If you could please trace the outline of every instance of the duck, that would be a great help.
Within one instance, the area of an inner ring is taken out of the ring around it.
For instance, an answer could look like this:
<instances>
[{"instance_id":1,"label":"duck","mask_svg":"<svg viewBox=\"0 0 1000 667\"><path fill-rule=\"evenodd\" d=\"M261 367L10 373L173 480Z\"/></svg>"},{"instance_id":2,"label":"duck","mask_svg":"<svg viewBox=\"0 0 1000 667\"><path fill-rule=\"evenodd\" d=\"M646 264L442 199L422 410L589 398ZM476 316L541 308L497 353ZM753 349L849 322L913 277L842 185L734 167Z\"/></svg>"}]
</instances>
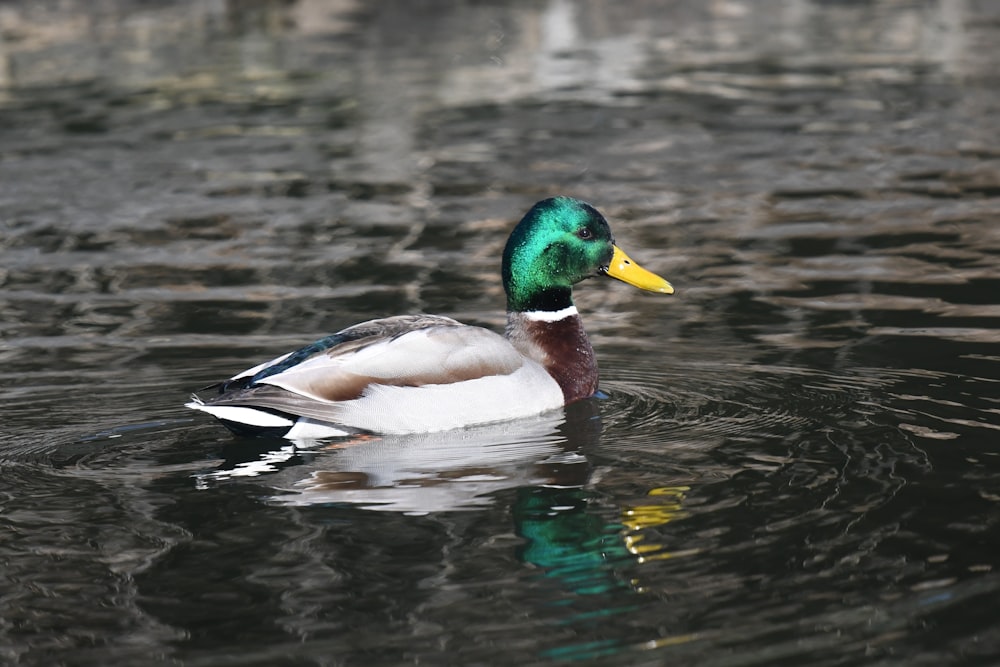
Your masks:
<instances>
[{"instance_id":1,"label":"duck","mask_svg":"<svg viewBox=\"0 0 1000 667\"><path fill-rule=\"evenodd\" d=\"M292 440L375 434L429 433L531 417L596 395L599 375L594 351L573 298L573 286L587 278L613 278L645 291L673 295L674 289L666 279L641 267L616 245L607 219L594 206L572 197L558 196L536 202L513 229L502 253L501 277L506 297L507 320L503 334L441 315L419 314L400 315L361 322L202 389L185 406L211 415L236 435L281 437ZM199 394L214 390L207 398Z\"/></svg>"}]
</instances>

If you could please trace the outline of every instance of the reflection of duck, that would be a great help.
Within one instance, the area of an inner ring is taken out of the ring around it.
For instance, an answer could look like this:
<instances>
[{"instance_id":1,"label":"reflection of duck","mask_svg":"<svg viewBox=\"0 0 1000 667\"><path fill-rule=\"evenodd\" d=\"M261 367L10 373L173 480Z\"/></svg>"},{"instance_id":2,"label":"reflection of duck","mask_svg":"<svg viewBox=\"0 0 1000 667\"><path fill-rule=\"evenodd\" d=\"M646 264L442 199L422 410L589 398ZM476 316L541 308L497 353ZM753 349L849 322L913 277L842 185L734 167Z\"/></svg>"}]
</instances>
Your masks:
<instances>
[{"instance_id":1,"label":"reflection of duck","mask_svg":"<svg viewBox=\"0 0 1000 667\"><path fill-rule=\"evenodd\" d=\"M650 562L697 554L697 549L675 550L646 538L651 529L659 528L686 516L682 506L688 487L662 487L653 489L638 504L621 507L619 518L609 521L608 515L590 504L593 491L576 488L520 488L512 511L517 532L525 541L519 553L521 559L540 568L545 580L557 584L557 588L549 588L551 603L563 610L562 624L572 625L578 641L560 645L544 652L545 657L576 661L617 654L631 646L618 635L602 637L610 617L643 613L637 596L645 592L641 568ZM670 635L631 647L647 648L691 641L694 635Z\"/></svg>"},{"instance_id":2,"label":"reflection of duck","mask_svg":"<svg viewBox=\"0 0 1000 667\"><path fill-rule=\"evenodd\" d=\"M595 394L598 376L593 351L572 300L572 285L586 278L605 274L651 292L673 293L670 283L636 265L615 244L606 220L593 206L560 196L537 203L514 229L503 253L502 276L507 298L508 321L505 336L437 315L400 316L364 322L241 373L219 384L219 395L203 400L197 397L187 406L213 414L235 433L275 434L290 438L321 437L367 431L383 433L430 432L535 415Z\"/></svg>"},{"instance_id":3,"label":"reflection of duck","mask_svg":"<svg viewBox=\"0 0 1000 667\"><path fill-rule=\"evenodd\" d=\"M513 511L518 533L527 540L522 551L523 559L545 569L547 575L565 580L576 594L596 594L623 587L635 587L635 581L622 579L617 569L633 563L639 564L695 553L689 550L668 550L666 545L645 541L645 531L684 517L682 502L689 487L664 487L652 489L643 503L621 507L620 520L610 523L589 508L588 492L579 488L543 488L521 488Z\"/></svg>"},{"instance_id":4,"label":"reflection of duck","mask_svg":"<svg viewBox=\"0 0 1000 667\"><path fill-rule=\"evenodd\" d=\"M496 492L517 487L577 488L585 484L591 468L580 452L592 446L600 434L601 425L595 401L581 401L565 409L515 421L426 434L372 436L355 443L338 442L327 446L315 442L309 450L289 444L231 461L220 469L198 474L199 486L209 486L227 479L260 477L269 487L283 491L270 500L283 505L349 504L368 509L419 514L485 507L493 503ZM247 451L246 445L233 449L234 457Z\"/></svg>"}]
</instances>

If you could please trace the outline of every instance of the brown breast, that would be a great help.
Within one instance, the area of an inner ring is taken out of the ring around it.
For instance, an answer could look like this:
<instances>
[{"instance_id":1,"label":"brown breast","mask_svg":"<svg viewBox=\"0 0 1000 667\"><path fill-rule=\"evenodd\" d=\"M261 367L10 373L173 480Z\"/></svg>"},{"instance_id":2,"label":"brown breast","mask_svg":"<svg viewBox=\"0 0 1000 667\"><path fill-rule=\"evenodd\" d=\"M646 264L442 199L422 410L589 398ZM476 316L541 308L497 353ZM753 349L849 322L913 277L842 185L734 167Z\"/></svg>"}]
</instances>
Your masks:
<instances>
[{"instance_id":1,"label":"brown breast","mask_svg":"<svg viewBox=\"0 0 1000 667\"><path fill-rule=\"evenodd\" d=\"M572 315L553 322L531 320L522 313L509 313L507 334L508 338L523 354L543 365L560 386L567 404L591 396L597 391L599 372L592 347L579 315Z\"/></svg>"}]
</instances>

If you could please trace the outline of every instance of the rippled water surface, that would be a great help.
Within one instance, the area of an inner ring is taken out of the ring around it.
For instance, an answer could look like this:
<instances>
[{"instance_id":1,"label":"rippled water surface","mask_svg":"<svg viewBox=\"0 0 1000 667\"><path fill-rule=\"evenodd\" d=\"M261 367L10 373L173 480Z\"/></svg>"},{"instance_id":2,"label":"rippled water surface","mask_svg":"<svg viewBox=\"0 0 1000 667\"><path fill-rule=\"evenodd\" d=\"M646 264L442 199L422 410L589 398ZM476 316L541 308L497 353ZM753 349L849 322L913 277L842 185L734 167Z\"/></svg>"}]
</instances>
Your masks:
<instances>
[{"instance_id":1,"label":"rippled water surface","mask_svg":"<svg viewBox=\"0 0 1000 667\"><path fill-rule=\"evenodd\" d=\"M0 662L43 665L396 665L401 664L1000 665L1000 124L1000 9L974 0L580 2L147 2L0 2L0 476ZM441 434L314 443L238 439L182 406L190 391L364 318L432 311L498 329L504 324L498 257L511 226L534 201L553 194L577 195L600 207L630 255L673 281L678 293L666 299L608 281L587 281L576 292L602 368L602 396L538 419Z\"/></svg>"}]
</instances>

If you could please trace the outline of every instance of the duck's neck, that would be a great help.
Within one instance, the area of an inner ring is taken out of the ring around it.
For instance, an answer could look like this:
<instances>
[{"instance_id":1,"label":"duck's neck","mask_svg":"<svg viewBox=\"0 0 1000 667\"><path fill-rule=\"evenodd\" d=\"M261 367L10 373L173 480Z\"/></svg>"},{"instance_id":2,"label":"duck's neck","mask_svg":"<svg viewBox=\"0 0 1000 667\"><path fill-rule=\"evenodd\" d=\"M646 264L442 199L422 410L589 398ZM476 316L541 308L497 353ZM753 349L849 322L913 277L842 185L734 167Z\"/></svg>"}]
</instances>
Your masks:
<instances>
[{"instance_id":1,"label":"duck's neck","mask_svg":"<svg viewBox=\"0 0 1000 667\"><path fill-rule=\"evenodd\" d=\"M537 310L508 310L506 337L521 353L542 365L561 387L567 403L591 396L596 392L598 384L598 368L591 344L575 307L569 298L569 303L561 308Z\"/></svg>"}]
</instances>

